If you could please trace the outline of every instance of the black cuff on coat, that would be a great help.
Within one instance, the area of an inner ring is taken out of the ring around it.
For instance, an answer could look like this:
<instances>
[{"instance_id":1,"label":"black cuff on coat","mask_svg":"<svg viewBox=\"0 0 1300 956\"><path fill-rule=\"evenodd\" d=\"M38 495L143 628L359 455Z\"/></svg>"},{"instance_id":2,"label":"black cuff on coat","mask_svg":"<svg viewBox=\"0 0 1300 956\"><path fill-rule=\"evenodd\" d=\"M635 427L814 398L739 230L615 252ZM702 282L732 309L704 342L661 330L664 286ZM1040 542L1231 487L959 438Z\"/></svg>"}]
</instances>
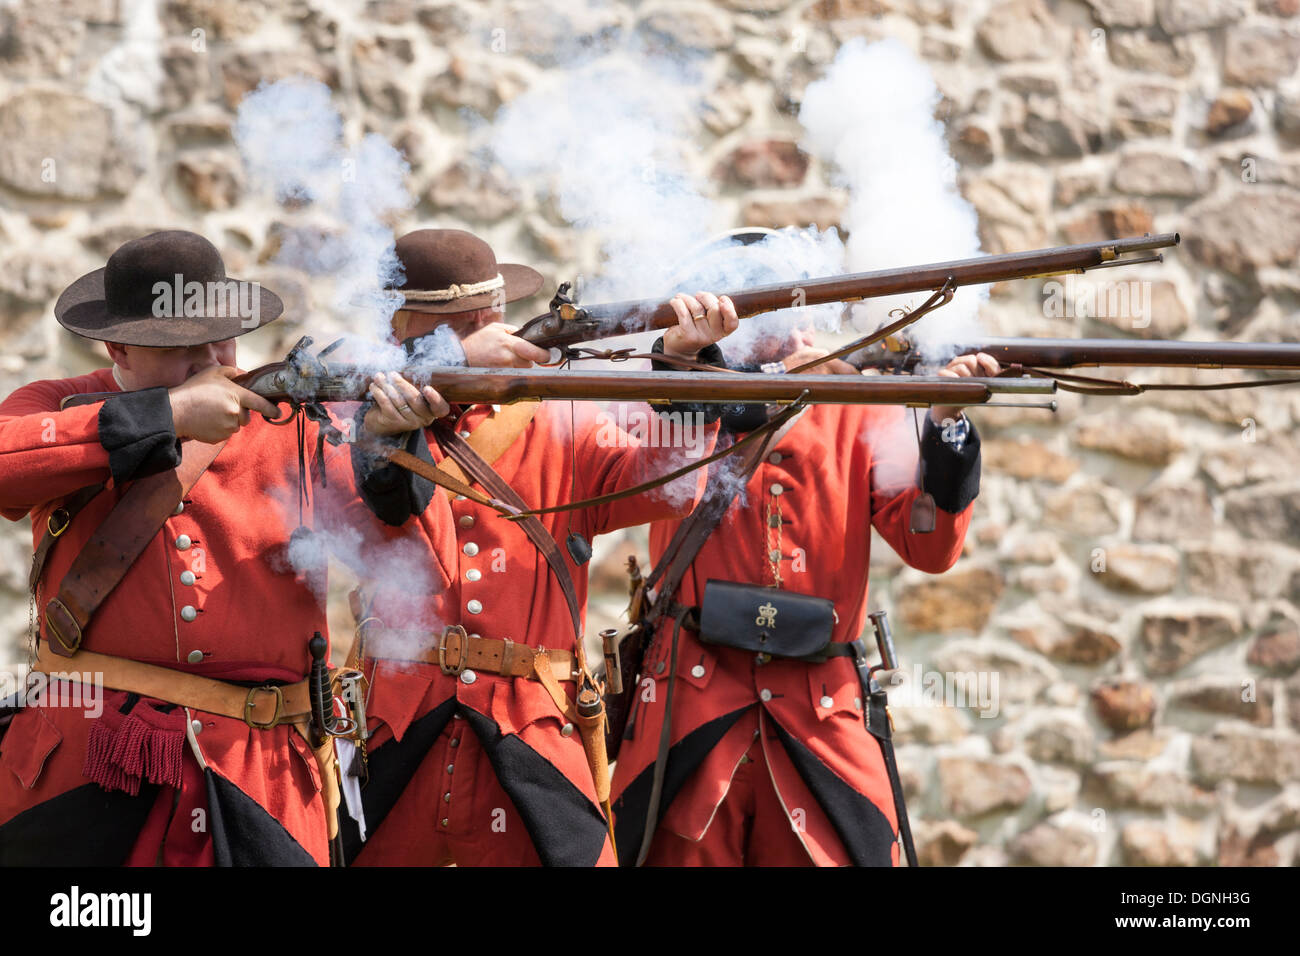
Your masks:
<instances>
[{"instance_id":1,"label":"black cuff on coat","mask_svg":"<svg viewBox=\"0 0 1300 956\"><path fill-rule=\"evenodd\" d=\"M711 423L718 420L724 412L724 406L711 403L685 402L672 402L665 405L657 405L651 406L660 413L678 413L684 416L702 414L704 423ZM722 349L715 343L704 348L698 353L696 361L722 369L728 368ZM681 371L678 367L652 359L652 369L658 371ZM664 354L664 342L662 336L653 343L651 350L652 354Z\"/></svg>"},{"instance_id":2,"label":"black cuff on coat","mask_svg":"<svg viewBox=\"0 0 1300 956\"><path fill-rule=\"evenodd\" d=\"M115 485L121 483L176 468L181 462L181 443L176 435L168 391L164 386L114 395L102 404L98 417L99 440L109 455L109 466Z\"/></svg>"},{"instance_id":3,"label":"black cuff on coat","mask_svg":"<svg viewBox=\"0 0 1300 956\"><path fill-rule=\"evenodd\" d=\"M436 492L436 486L425 478L369 452L354 442L351 446L351 459L356 486L364 503L376 516L389 525L400 526L412 516L421 514ZM392 436L373 436L379 441L391 447L401 448L423 461L433 464L423 428L408 433ZM362 421L371 404L366 403L357 411L354 422L354 434L361 434Z\"/></svg>"},{"instance_id":4,"label":"black cuff on coat","mask_svg":"<svg viewBox=\"0 0 1300 956\"><path fill-rule=\"evenodd\" d=\"M980 438L973 422L967 421L967 436L960 451L955 451L951 442L943 441L943 427L935 424L927 414L921 441L921 455L924 462L925 490L932 495L938 508L953 514L963 512L978 496L981 470Z\"/></svg>"}]
</instances>

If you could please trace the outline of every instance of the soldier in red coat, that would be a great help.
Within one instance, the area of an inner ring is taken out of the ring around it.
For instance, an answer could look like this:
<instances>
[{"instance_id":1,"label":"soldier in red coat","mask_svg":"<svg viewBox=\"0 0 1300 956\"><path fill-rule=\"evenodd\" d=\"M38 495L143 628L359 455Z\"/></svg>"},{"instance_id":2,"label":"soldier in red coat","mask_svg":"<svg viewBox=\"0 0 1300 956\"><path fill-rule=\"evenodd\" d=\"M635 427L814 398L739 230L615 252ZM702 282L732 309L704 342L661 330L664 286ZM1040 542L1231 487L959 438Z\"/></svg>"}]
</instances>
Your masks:
<instances>
[{"instance_id":1,"label":"soldier in red coat","mask_svg":"<svg viewBox=\"0 0 1300 956\"><path fill-rule=\"evenodd\" d=\"M0 403L0 513L15 521L31 515L35 543L48 545L35 587L41 621L36 664L24 690L0 718L0 865L136 865L327 864L329 859L321 766L302 730L309 638L327 631L323 599L291 565L285 546L299 520L296 429L268 424L277 407L235 384L235 337L277 318L283 306L273 292L227 278L219 253L206 239L188 232L164 232L126 243L99 269L68 287L55 309L59 322L74 333L105 342L115 365L80 377L28 384ZM331 449L323 465L346 520L367 521L376 543L395 536L357 502L348 452ZM438 393L390 382L414 409L389 421L377 410L363 423L376 434L398 433L447 411ZM61 400L83 392L121 393L100 402L61 409ZM166 510L151 524L136 492L147 487ZM237 296L251 287L240 308L212 298L215 289ZM186 476L197 455L207 466L192 483ZM314 497L305 502L301 523L312 526Z\"/></svg>"},{"instance_id":2,"label":"soldier in red coat","mask_svg":"<svg viewBox=\"0 0 1300 956\"><path fill-rule=\"evenodd\" d=\"M365 669L370 676L368 782L361 792L365 820L344 821L344 839L358 865L612 865L614 857L580 726L567 713L578 677L571 607L558 577L521 526L466 498L451 496L458 567L448 568L441 592L411 606L408 595L377 592L364 612ZM546 402L532 405L454 407L451 430L477 450L530 507L544 507L626 489L685 464L683 449L645 445L589 406ZM463 352L470 367L526 366L549 359L548 353L517 337L501 322L504 303L534 294L542 277L526 266L499 264L486 242L456 230L421 230L399 239L396 251L405 268L405 305L394 321L401 338L436 337ZM584 543L607 531L687 514L697 500L703 477L692 474L663 489L582 510L542 515L545 539L566 567L579 618L587 600ZM677 299L679 323L656 344L656 349L685 358L719 361L715 342L738 324L731 302L704 295ZM398 524L414 509L435 553L447 551L423 502L448 495L419 481L411 502L396 496L387 519ZM415 451L448 466L435 429ZM716 425L701 426L710 448ZM373 481L394 481L380 469Z\"/></svg>"},{"instance_id":3,"label":"soldier in red coat","mask_svg":"<svg viewBox=\"0 0 1300 956\"><path fill-rule=\"evenodd\" d=\"M688 624L679 631L673 668L673 618L663 621L645 656L634 710L620 748L613 785L620 863L656 865L892 865L898 861L898 819L881 747L864 726L864 692L851 654L832 654L818 664L704 641ZM873 526L908 565L933 574L949 569L961 553L979 478L979 436L958 408L934 408L915 425L912 411L896 407L819 405L808 408L781 431L686 573L675 600L683 608L699 608L709 581L735 582L833 601L829 638L844 651L866 624L870 531ZM756 359L767 369L781 360L788 369L828 353L814 348L812 332L806 329L761 338ZM933 532L912 533L909 515L922 491L917 482L918 438L926 490L937 504ZM940 375L997 374L997 361L982 354L955 359ZM658 562L681 522L661 520L651 527L651 557ZM736 410L723 418L723 430L739 434L757 426L752 414ZM814 371L856 375L854 367L835 360ZM774 614L776 601L754 600ZM664 722L671 696L671 721L666 734Z\"/></svg>"}]
</instances>

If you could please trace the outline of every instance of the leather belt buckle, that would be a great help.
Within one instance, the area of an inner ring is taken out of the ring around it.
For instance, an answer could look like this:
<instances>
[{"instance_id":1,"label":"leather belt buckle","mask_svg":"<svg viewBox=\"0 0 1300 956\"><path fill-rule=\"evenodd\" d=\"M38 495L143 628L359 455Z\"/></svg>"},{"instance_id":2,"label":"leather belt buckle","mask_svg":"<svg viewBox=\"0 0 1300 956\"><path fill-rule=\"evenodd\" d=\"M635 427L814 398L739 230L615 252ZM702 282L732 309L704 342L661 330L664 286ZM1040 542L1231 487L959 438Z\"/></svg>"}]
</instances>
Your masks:
<instances>
[{"instance_id":1,"label":"leather belt buckle","mask_svg":"<svg viewBox=\"0 0 1300 956\"><path fill-rule=\"evenodd\" d=\"M71 516L66 508L60 507L52 511L47 520L47 528L52 538L57 538L70 526ZM56 528L56 517L58 520Z\"/></svg>"},{"instance_id":2,"label":"leather belt buckle","mask_svg":"<svg viewBox=\"0 0 1300 956\"><path fill-rule=\"evenodd\" d=\"M244 712L244 721L251 729L268 730L276 726L283 712L284 701L283 692L279 686L271 685L249 688L246 698ZM275 709L272 718L264 723L253 719L253 710L256 704L252 696L259 691L265 691L273 693L275 697Z\"/></svg>"},{"instance_id":3,"label":"leather belt buckle","mask_svg":"<svg viewBox=\"0 0 1300 956\"><path fill-rule=\"evenodd\" d=\"M45 617L48 635L58 642L57 648L52 640L50 644L51 649L60 656L71 657L76 653L83 639L82 630L75 617L59 598L54 598L47 605ZM65 627L73 639L69 640L64 634Z\"/></svg>"},{"instance_id":4,"label":"leather belt buckle","mask_svg":"<svg viewBox=\"0 0 1300 956\"><path fill-rule=\"evenodd\" d=\"M469 655L468 650L468 635L464 627L460 625L448 625L444 630L438 646L438 664L443 674L450 676L458 677L467 667ZM455 650L455 660L454 664L449 664L447 651L449 640L454 635L457 639L457 644Z\"/></svg>"}]
</instances>

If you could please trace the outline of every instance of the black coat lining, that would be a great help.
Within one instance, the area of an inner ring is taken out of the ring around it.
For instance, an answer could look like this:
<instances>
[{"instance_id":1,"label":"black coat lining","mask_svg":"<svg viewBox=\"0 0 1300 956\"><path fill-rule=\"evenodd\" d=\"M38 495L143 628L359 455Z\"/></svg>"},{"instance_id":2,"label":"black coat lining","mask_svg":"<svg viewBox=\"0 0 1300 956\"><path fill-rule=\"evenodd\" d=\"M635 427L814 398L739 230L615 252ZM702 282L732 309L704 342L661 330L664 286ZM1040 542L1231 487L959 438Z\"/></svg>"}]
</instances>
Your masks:
<instances>
[{"instance_id":1,"label":"black coat lining","mask_svg":"<svg viewBox=\"0 0 1300 956\"><path fill-rule=\"evenodd\" d=\"M135 797L123 791L106 791L97 784L88 783L33 806L0 825L0 866L117 867L125 863L156 800L160 787L145 783Z\"/></svg>"}]
</instances>

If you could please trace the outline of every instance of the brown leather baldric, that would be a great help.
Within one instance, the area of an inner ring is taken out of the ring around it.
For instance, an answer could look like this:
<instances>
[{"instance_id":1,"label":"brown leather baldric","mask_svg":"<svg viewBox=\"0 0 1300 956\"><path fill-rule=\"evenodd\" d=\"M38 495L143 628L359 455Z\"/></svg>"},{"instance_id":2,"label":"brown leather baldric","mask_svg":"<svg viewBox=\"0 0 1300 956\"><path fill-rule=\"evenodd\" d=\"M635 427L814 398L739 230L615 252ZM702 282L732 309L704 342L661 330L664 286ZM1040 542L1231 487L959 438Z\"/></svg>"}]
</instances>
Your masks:
<instances>
[{"instance_id":1,"label":"brown leather baldric","mask_svg":"<svg viewBox=\"0 0 1300 956\"><path fill-rule=\"evenodd\" d=\"M67 529L75 517L96 497L107 487L105 481L80 489L69 496L51 512L46 521L46 530L34 551L33 562L29 577L29 589L34 592L44 571L44 567L50 551L58 539Z\"/></svg>"},{"instance_id":2,"label":"brown leather baldric","mask_svg":"<svg viewBox=\"0 0 1300 956\"><path fill-rule=\"evenodd\" d=\"M166 520L224 447L225 442L215 445L190 440L183 447L181 464L178 468L136 480L128 488L83 547L59 585L56 597L47 604L45 612L46 636L51 650L60 656L71 657L80 646L86 628L97 610L164 525Z\"/></svg>"}]
</instances>

